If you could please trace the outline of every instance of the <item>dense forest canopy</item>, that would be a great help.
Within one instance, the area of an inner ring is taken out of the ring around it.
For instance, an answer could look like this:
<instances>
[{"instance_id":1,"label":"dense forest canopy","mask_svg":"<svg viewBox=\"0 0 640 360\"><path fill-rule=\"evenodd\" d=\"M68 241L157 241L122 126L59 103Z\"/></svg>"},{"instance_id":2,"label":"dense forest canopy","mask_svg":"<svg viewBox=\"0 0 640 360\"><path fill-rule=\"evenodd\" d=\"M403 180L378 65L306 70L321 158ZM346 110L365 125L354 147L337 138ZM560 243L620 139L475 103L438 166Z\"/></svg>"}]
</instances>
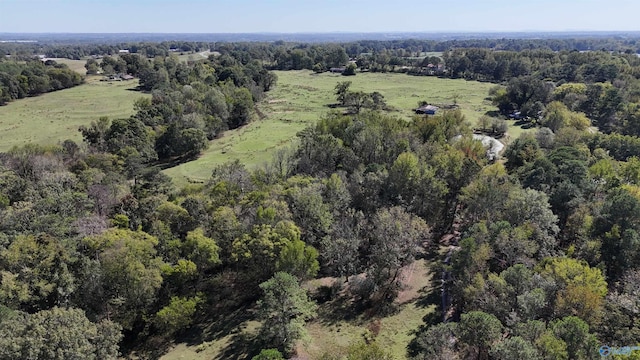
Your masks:
<instances>
[{"instance_id":1,"label":"dense forest canopy","mask_svg":"<svg viewBox=\"0 0 640 360\"><path fill-rule=\"evenodd\" d=\"M356 312L382 316L393 311L402 285L401 269L422 257L430 262L439 278L438 320L428 319L406 351L414 359L597 359L600 345L631 346L640 340L640 137L640 60L634 39L495 40L461 41L363 41L344 44L235 43L215 44L176 42L110 45L42 46L38 44L0 44L0 49L20 58L45 50L49 56L69 57L102 56L87 60L87 71L130 74L140 79L140 88L153 96L136 101L134 115L125 119L97 119L80 129L85 142L66 141L56 146L26 145L0 154L0 359L110 359L144 347L139 345L160 336L167 343L200 321L224 321L239 311L261 322L254 344L263 351L256 359L292 355L305 332L305 323L317 316L317 303L346 298ZM470 135L479 129L455 109L405 120L387 111L381 95L350 92L348 81L337 84L338 102L358 111L330 110L298 135L297 145L279 151L270 163L252 169L237 161L214 167L208 182L176 188L159 167L170 162L191 160L225 131L246 125L257 117L255 106L278 82L271 69L323 71L355 61L358 71L392 71L496 82L488 96L498 110L481 120L521 121L533 129L508 144L501 160L489 159L485 148ZM4 60L0 61L3 95L8 87L32 96L30 85L47 78L52 91L68 69L50 62ZM391 357L371 339L368 344L353 344L346 354L328 348L325 358L382 359ZM332 277L335 282L311 298L302 285L318 277ZM202 61L180 62L170 51L218 51ZM435 73L425 73L430 65L444 65ZM124 46L131 52L112 57ZM441 57L423 52L442 51Z\"/></svg>"}]
</instances>

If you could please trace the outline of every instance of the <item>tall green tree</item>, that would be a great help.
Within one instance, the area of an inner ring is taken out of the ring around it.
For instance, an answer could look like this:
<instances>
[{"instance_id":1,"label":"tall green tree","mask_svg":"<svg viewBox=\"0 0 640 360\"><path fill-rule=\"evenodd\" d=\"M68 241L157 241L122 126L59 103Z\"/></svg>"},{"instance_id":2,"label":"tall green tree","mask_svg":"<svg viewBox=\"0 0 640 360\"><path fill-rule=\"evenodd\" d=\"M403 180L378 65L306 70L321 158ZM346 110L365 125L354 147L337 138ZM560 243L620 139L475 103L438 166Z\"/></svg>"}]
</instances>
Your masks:
<instances>
[{"instance_id":1,"label":"tall green tree","mask_svg":"<svg viewBox=\"0 0 640 360\"><path fill-rule=\"evenodd\" d=\"M302 280L312 278L318 273L319 267L317 250L311 246L307 246L304 242L299 239L294 239L283 246L276 264L276 269L293 275Z\"/></svg>"},{"instance_id":2,"label":"tall green tree","mask_svg":"<svg viewBox=\"0 0 640 360\"><path fill-rule=\"evenodd\" d=\"M0 303L17 310L21 309L30 311L47 309L53 306L63 306L69 304L72 296L79 284L72 272L77 260L69 242L46 234L37 235L20 235L5 249L0 250L0 263L2 267L0 271Z\"/></svg>"},{"instance_id":3,"label":"tall green tree","mask_svg":"<svg viewBox=\"0 0 640 360\"><path fill-rule=\"evenodd\" d=\"M347 94L349 93L349 89L352 83L351 81L342 81L344 82L340 82L335 86L335 90L334 94L336 95L338 103L343 106L346 104Z\"/></svg>"},{"instance_id":4,"label":"tall green tree","mask_svg":"<svg viewBox=\"0 0 640 360\"><path fill-rule=\"evenodd\" d=\"M178 297L172 297L169 304L157 312L154 320L155 324L167 334L171 334L184 329L190 325L194 320L194 315L196 312L198 307L203 300L197 296L192 298Z\"/></svg>"},{"instance_id":5,"label":"tall green tree","mask_svg":"<svg viewBox=\"0 0 640 360\"><path fill-rule=\"evenodd\" d=\"M402 282L401 269L415 260L416 255L420 252L422 246L430 237L430 230L424 220L408 213L398 206L388 209L384 208L377 211L372 220L370 232L370 254L367 274L376 286L375 292L371 294L373 299L383 302L390 302L394 300Z\"/></svg>"},{"instance_id":6,"label":"tall green tree","mask_svg":"<svg viewBox=\"0 0 640 360\"><path fill-rule=\"evenodd\" d=\"M418 333L410 345L413 360L414 359L455 360L461 358L455 346L457 342L456 335L457 327L457 323L450 322L448 323L441 323L431 326L425 330Z\"/></svg>"},{"instance_id":7,"label":"tall green tree","mask_svg":"<svg viewBox=\"0 0 640 360\"><path fill-rule=\"evenodd\" d=\"M252 360L284 360L284 358L281 352L276 349L263 349L260 353L252 358Z\"/></svg>"},{"instance_id":8,"label":"tall green tree","mask_svg":"<svg viewBox=\"0 0 640 360\"><path fill-rule=\"evenodd\" d=\"M132 231L124 229L111 229L100 235L85 238L82 243L86 248L86 255L95 260L97 266L99 283L95 284L84 284L90 291L82 294L82 298L99 316L107 316L117 321L126 329L130 329L136 321L140 320L150 306L156 299L157 293L163 281L161 270L164 264L161 258L157 256L156 246L159 244L157 238L140 231Z\"/></svg>"},{"instance_id":9,"label":"tall green tree","mask_svg":"<svg viewBox=\"0 0 640 360\"><path fill-rule=\"evenodd\" d=\"M589 325L584 321L578 317L570 316L554 321L550 326L555 335L566 343L569 360L588 359L597 359L601 358L600 354L596 351L600 346L599 342L594 334L590 333Z\"/></svg>"},{"instance_id":10,"label":"tall green tree","mask_svg":"<svg viewBox=\"0 0 640 360\"><path fill-rule=\"evenodd\" d=\"M536 360L541 359L536 348L532 344L521 338L516 336L505 340L496 345L491 351L491 355L493 359L499 360L522 359L527 359Z\"/></svg>"},{"instance_id":11,"label":"tall green tree","mask_svg":"<svg viewBox=\"0 0 640 360\"><path fill-rule=\"evenodd\" d=\"M308 297L305 290L301 288L296 277L284 272L278 272L269 280L259 285L264 293L263 298L259 301L260 315L263 320L263 324L261 328L261 338L264 342L277 348L287 353L291 352L297 340L307 335L304 327L305 321L315 317L317 306Z\"/></svg>"},{"instance_id":12,"label":"tall green tree","mask_svg":"<svg viewBox=\"0 0 640 360\"><path fill-rule=\"evenodd\" d=\"M602 314L602 308L605 297L607 293L607 284L601 270L597 268L592 268L583 261L567 258L557 258L542 262L544 263L540 264L542 274L555 280L560 286L560 291L557 292L555 306L555 310L557 314L565 316L573 315L578 317L592 325L598 322Z\"/></svg>"},{"instance_id":13,"label":"tall green tree","mask_svg":"<svg viewBox=\"0 0 640 360\"><path fill-rule=\"evenodd\" d=\"M478 311L473 311L462 315L457 329L457 333L460 341L469 347L469 355L479 359L487 359L490 350L498 341L502 335L503 326L499 320L493 315Z\"/></svg>"}]
</instances>

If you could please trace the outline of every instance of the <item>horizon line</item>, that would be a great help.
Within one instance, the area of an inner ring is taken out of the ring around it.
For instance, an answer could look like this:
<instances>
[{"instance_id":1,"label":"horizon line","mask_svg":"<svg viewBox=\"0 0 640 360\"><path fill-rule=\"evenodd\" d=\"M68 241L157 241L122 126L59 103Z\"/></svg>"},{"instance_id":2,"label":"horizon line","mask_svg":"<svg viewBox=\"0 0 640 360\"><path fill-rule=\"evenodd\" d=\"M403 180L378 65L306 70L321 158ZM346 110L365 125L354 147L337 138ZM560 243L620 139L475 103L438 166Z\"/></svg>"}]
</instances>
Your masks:
<instances>
[{"instance_id":1,"label":"horizon line","mask_svg":"<svg viewBox=\"0 0 640 360\"><path fill-rule=\"evenodd\" d=\"M267 31L245 32L135 32L83 32L61 31L37 32L26 32L0 31L0 34L32 34L36 35L45 34L58 34L62 35L73 34L89 35L94 34L156 34L160 35L173 34L196 34L200 35L217 34L223 34L228 35L239 34L243 35L247 34L252 35L281 35L312 34L499 34L532 33L628 33L640 33L640 30L587 30L583 29L551 30L534 30L462 30L452 31L444 30L422 31L397 30L365 31L301 31L287 32Z\"/></svg>"}]
</instances>

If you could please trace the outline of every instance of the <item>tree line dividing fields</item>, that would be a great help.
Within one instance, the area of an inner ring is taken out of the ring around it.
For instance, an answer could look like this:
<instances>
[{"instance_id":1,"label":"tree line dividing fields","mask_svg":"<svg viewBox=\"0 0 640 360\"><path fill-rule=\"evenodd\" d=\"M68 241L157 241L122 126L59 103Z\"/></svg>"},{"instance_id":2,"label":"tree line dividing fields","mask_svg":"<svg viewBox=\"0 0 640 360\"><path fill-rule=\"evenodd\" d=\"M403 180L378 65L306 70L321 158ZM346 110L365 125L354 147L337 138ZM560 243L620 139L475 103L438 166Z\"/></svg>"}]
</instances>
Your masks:
<instances>
[{"instance_id":1,"label":"tree line dividing fields","mask_svg":"<svg viewBox=\"0 0 640 360\"><path fill-rule=\"evenodd\" d=\"M278 84L258 106L263 117L240 128L230 131L210 143L209 147L195 160L164 170L179 184L207 179L211 168L230 160L237 159L250 166L260 165L270 160L277 150L292 144L296 133L330 110L328 105L336 102L333 87L345 78L327 73L315 74L309 71L274 71L278 78ZM9 150L12 146L29 143L54 144L68 139L78 141L83 138L76 129L102 117L113 119L127 117L134 114L133 103L137 98L150 96L146 93L133 91L138 84L137 80L126 82L98 82L98 77L89 77L88 83L76 88L27 99L0 108L0 150ZM434 104L452 104L455 97L459 98L460 109L472 123L494 107L485 99L491 86L486 83L430 77L414 77L401 74L385 73L363 73L350 79L353 91L380 92L396 114L408 120L420 101L427 101ZM79 62L74 59L66 62ZM41 131L45 126L48 131Z\"/></svg>"},{"instance_id":2,"label":"tree line dividing fields","mask_svg":"<svg viewBox=\"0 0 640 360\"><path fill-rule=\"evenodd\" d=\"M458 104L462 112L473 125L481 116L496 108L486 100L491 84L471 81L446 79L434 77L414 77L403 74L383 73L362 73L348 78L330 73L316 74L310 71L274 71L278 78L277 85L268 94L267 98L257 105L263 117L241 128L226 132L223 137L212 142L209 148L197 159L163 171L179 184L184 184L189 181L204 181L209 177L211 168L224 162L236 159L249 166L257 166L269 161L278 150L294 144L297 132L314 123L319 118L331 110L328 105L336 103L335 86L340 82L347 80L352 81L351 90L370 93L376 91L382 94L388 105L393 109L389 112L409 122L420 100L435 104L452 104L454 96L459 96Z\"/></svg>"}]
</instances>

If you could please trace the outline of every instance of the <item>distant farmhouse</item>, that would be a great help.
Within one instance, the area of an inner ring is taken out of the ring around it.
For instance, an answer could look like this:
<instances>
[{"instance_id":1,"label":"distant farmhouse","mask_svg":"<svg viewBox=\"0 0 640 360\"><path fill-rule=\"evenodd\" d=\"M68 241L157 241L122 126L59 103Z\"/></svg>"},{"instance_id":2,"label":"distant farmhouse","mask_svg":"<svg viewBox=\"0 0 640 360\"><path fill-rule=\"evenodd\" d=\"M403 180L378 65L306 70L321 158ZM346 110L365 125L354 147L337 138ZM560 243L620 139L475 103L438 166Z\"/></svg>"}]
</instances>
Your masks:
<instances>
[{"instance_id":1,"label":"distant farmhouse","mask_svg":"<svg viewBox=\"0 0 640 360\"><path fill-rule=\"evenodd\" d=\"M430 62L427 66L427 70L430 75L434 75L445 72L445 68L444 64L432 64Z\"/></svg>"},{"instance_id":2,"label":"distant farmhouse","mask_svg":"<svg viewBox=\"0 0 640 360\"><path fill-rule=\"evenodd\" d=\"M330 72L333 73L340 73L340 74L345 72L346 68L344 67L332 67L334 68L330 68Z\"/></svg>"},{"instance_id":3,"label":"distant farmhouse","mask_svg":"<svg viewBox=\"0 0 640 360\"><path fill-rule=\"evenodd\" d=\"M117 52L120 54L129 54L130 52L130 50L126 49L122 49Z\"/></svg>"},{"instance_id":4,"label":"distant farmhouse","mask_svg":"<svg viewBox=\"0 0 640 360\"><path fill-rule=\"evenodd\" d=\"M415 113L418 114L431 115L435 115L437 111L439 108L435 106L431 105L424 105L420 107L416 109L415 108Z\"/></svg>"}]
</instances>

